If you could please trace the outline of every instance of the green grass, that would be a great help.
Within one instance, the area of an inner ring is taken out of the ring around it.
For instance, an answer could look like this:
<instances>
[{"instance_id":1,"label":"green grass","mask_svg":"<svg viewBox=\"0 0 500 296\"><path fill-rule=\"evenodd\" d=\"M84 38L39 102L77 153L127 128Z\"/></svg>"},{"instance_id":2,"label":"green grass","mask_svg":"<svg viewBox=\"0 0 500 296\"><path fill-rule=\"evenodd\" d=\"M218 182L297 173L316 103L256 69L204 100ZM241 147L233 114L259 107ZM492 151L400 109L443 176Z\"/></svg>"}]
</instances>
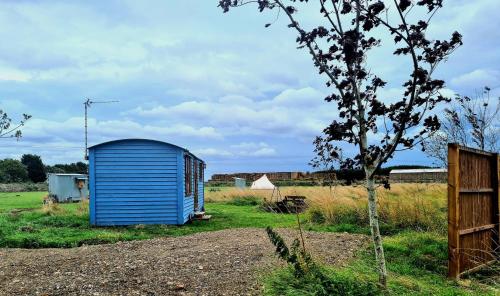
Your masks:
<instances>
[{"instance_id":1,"label":"green grass","mask_svg":"<svg viewBox=\"0 0 500 296\"><path fill-rule=\"evenodd\" d=\"M235 197L231 200L227 202L229 204L239 206L254 206L261 205L262 203L262 199L258 197L250 195L248 196L237 196Z\"/></svg>"},{"instance_id":2,"label":"green grass","mask_svg":"<svg viewBox=\"0 0 500 296\"><path fill-rule=\"evenodd\" d=\"M385 237L384 244L389 274L389 291L391 295L500 295L500 287L483 285L476 281L454 281L446 279L447 263L447 238L439 234L414 231L405 231L393 236ZM376 283L378 278L375 268L374 256L371 248L360 251L356 259L343 268L322 267L331 282L342 282L349 286L352 279L356 279L358 285L352 289L354 295L367 295L372 293L369 283ZM323 295L321 285L313 280L295 279L290 268L276 270L263 277L266 295Z\"/></svg>"},{"instance_id":3,"label":"green grass","mask_svg":"<svg viewBox=\"0 0 500 296\"><path fill-rule=\"evenodd\" d=\"M45 192L0 192L0 213L10 210L15 209L31 209L40 208L43 201L43 197L48 194Z\"/></svg>"},{"instance_id":4,"label":"green grass","mask_svg":"<svg viewBox=\"0 0 500 296\"><path fill-rule=\"evenodd\" d=\"M273 295L302 296L335 296L354 295L358 296L365 295L380 295L379 291L375 283L363 280L344 270L339 271L332 268L325 267L321 267L322 272L326 275L327 279L322 281L317 278L310 276L306 276L302 278L295 278L291 267L276 270L261 279L264 283L264 295L273 296Z\"/></svg>"},{"instance_id":5,"label":"green grass","mask_svg":"<svg viewBox=\"0 0 500 296\"><path fill-rule=\"evenodd\" d=\"M278 215L261 211L254 204L253 200L243 200L235 204L225 203L206 203L206 212L212 215L211 221L195 221L182 226L154 225L145 225L125 227L102 227L96 228L90 226L87 212L79 210L79 204L60 204L61 211L56 214L41 211L43 192L35 193L14 193L0 199L0 247L42 248L47 247L73 247L88 244L110 243L119 241L136 240L165 236L178 236L207 231L212 231L233 228L255 227L264 228L270 225L274 227L296 227L296 219L294 215ZM21 211L17 209L30 209ZM322 227L318 226L318 231Z\"/></svg>"},{"instance_id":6,"label":"green grass","mask_svg":"<svg viewBox=\"0 0 500 296\"><path fill-rule=\"evenodd\" d=\"M236 200L206 204L206 212L212 215L211 221L197 221L181 226L167 226L163 225L95 228L90 226L87 212L78 204L60 204L57 211L42 211L42 199L46 192L31 192L27 193L0 193L0 247L40 248L45 247L72 247L88 244L113 243L119 241L138 240L166 236L179 236L201 232L235 228L254 227L263 228L270 226L275 228L284 227L296 227L296 215L279 215L261 211L254 198L246 197ZM411 230L403 231L400 228L398 232L386 231L390 235L383 237L390 279L389 286L392 295L495 295L491 286L481 286L473 279L467 282L467 286L462 286L454 281L446 280L447 248L447 240L444 234ZM344 268L322 267L329 278L330 284L352 290L353 295L361 295L365 292L371 292L371 284L377 281L371 248L360 252L356 258ZM295 279L288 268L267 272L263 277L266 295L321 295L321 284L310 279L304 280ZM324 224L304 223L305 230L336 232L369 233L369 228L355 224Z\"/></svg>"}]
</instances>

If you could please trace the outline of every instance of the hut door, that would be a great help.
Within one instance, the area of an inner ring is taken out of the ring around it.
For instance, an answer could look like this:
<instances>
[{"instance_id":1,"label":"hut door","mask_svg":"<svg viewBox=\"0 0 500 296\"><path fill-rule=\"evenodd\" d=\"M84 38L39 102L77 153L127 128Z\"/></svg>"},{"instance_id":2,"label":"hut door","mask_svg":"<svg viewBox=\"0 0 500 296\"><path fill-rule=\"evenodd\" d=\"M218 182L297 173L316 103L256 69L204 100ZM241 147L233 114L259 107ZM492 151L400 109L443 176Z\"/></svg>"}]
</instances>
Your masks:
<instances>
[{"instance_id":1,"label":"hut door","mask_svg":"<svg viewBox=\"0 0 500 296\"><path fill-rule=\"evenodd\" d=\"M194 161L194 210L197 211L198 211L198 194L199 196L198 187L199 182L198 179L198 169L199 163L198 161Z\"/></svg>"}]
</instances>

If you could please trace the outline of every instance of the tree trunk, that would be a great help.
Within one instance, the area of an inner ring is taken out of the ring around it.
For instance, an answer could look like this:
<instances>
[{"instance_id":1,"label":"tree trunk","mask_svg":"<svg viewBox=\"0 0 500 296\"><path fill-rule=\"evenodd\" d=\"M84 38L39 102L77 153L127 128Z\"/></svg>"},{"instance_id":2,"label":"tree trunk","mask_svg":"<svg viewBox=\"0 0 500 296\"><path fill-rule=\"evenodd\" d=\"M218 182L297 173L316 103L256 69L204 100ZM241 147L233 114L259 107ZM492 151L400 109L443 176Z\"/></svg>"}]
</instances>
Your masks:
<instances>
[{"instance_id":1,"label":"tree trunk","mask_svg":"<svg viewBox=\"0 0 500 296\"><path fill-rule=\"evenodd\" d=\"M387 287L387 272L382 239L380 232L379 225L377 205L377 198L375 188L375 182L373 177L366 179L366 186L368 193L368 204L370 228L371 232L372 239L374 246L377 266L379 277L379 284L384 291Z\"/></svg>"}]
</instances>

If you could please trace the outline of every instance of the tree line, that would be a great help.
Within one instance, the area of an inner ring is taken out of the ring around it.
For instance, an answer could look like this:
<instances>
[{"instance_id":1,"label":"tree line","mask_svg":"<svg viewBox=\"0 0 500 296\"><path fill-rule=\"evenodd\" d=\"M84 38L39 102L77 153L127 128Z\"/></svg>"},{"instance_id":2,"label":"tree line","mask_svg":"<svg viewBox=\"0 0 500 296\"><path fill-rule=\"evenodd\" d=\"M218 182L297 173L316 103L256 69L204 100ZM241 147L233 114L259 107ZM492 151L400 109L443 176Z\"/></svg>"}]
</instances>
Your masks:
<instances>
[{"instance_id":1,"label":"tree line","mask_svg":"<svg viewBox=\"0 0 500 296\"><path fill-rule=\"evenodd\" d=\"M20 160L8 158L0 160L0 183L8 183L29 182L38 183L47 181L47 173L72 173L87 174L87 164L80 162L65 164L45 165L40 156L32 154L23 154Z\"/></svg>"}]
</instances>

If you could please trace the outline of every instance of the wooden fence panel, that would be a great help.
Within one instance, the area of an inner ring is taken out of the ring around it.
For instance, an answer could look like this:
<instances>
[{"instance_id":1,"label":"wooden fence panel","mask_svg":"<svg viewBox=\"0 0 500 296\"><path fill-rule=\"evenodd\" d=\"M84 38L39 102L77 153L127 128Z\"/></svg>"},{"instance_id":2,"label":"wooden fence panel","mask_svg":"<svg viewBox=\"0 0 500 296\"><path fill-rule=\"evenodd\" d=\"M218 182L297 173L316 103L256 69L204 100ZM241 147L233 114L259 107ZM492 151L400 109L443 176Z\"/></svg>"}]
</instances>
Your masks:
<instances>
[{"instance_id":1,"label":"wooden fence panel","mask_svg":"<svg viewBox=\"0 0 500 296\"><path fill-rule=\"evenodd\" d=\"M495 251L500 244L499 237L500 230L499 157L498 153L491 153L461 146L451 143L448 148L448 230L449 276L457 279L462 273L473 271L495 260Z\"/></svg>"}]
</instances>

